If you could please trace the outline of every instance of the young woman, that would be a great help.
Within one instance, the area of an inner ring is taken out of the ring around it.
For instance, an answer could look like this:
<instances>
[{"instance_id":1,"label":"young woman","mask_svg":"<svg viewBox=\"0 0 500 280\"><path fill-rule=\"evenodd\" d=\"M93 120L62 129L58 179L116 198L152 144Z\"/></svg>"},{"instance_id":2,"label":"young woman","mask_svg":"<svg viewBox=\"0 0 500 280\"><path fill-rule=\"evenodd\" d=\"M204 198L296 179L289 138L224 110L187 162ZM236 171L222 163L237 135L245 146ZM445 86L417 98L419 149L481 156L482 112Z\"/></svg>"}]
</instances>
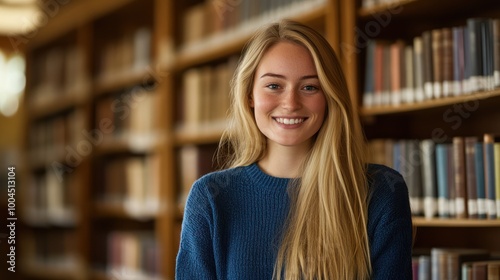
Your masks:
<instances>
[{"instance_id":1,"label":"young woman","mask_svg":"<svg viewBox=\"0 0 500 280\"><path fill-rule=\"evenodd\" d=\"M220 148L228 147L227 169L209 174L196 181L187 200L183 222L180 247L177 258L176 279L411 279L412 223L406 184L398 173L384 166L368 164L365 160L364 140L358 119L352 107L345 79L333 49L321 35L307 26L291 21L281 21L258 32L248 44L232 81L232 104L229 127L223 136Z\"/></svg>"}]
</instances>

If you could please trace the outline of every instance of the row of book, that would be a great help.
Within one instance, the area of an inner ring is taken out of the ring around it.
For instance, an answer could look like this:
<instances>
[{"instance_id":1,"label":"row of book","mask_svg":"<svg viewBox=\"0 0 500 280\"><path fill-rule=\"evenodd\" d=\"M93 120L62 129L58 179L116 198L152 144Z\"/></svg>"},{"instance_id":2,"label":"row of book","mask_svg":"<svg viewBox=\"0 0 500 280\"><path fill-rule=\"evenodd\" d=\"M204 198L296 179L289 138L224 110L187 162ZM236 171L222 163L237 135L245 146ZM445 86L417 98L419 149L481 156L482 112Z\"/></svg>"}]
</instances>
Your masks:
<instances>
[{"instance_id":1,"label":"row of book","mask_svg":"<svg viewBox=\"0 0 500 280\"><path fill-rule=\"evenodd\" d=\"M63 177L50 167L43 172L36 173L31 177L23 196L25 208L23 219L30 225L38 225L42 226L49 225L77 225L76 204L76 193L80 187L80 183L77 179L74 174L65 173Z\"/></svg>"},{"instance_id":2,"label":"row of book","mask_svg":"<svg viewBox=\"0 0 500 280\"><path fill-rule=\"evenodd\" d=\"M396 106L403 103L410 103L421 102L425 100L468 94L480 91L492 90L500 86L500 30L500 19L484 18L469 18L464 26L447 27L428 30L413 39L412 43L408 44L402 40L391 41L375 40L369 40L367 44L365 76L365 84L362 104L366 107L384 105Z\"/></svg>"},{"instance_id":3,"label":"row of book","mask_svg":"<svg viewBox=\"0 0 500 280\"><path fill-rule=\"evenodd\" d=\"M229 105L229 95L230 87L229 83L237 64L238 56L231 56L226 63L218 64L214 66L205 66L189 69L182 75L183 93L182 97L178 99L179 121L183 128L189 130L198 130L202 125L224 122Z\"/></svg>"},{"instance_id":4,"label":"row of book","mask_svg":"<svg viewBox=\"0 0 500 280\"><path fill-rule=\"evenodd\" d=\"M153 232L149 231L111 231L107 237L107 274L114 279L159 279L160 271L160 250Z\"/></svg>"},{"instance_id":5,"label":"row of book","mask_svg":"<svg viewBox=\"0 0 500 280\"><path fill-rule=\"evenodd\" d=\"M95 127L99 130L105 139L126 139L138 135L148 135L152 134L158 129L157 124L160 104L158 102L159 94L155 91L150 91L146 88L141 86L136 86L98 100L96 107Z\"/></svg>"},{"instance_id":6,"label":"row of book","mask_svg":"<svg viewBox=\"0 0 500 280\"><path fill-rule=\"evenodd\" d=\"M98 51L99 51L99 60L96 61L98 71L97 76L100 81L114 80L112 78L132 72L137 72L141 73L150 63L152 59L152 32L150 27L145 26L134 29L132 32L126 32L121 36L117 38L113 37L104 42Z\"/></svg>"},{"instance_id":7,"label":"row of book","mask_svg":"<svg viewBox=\"0 0 500 280\"><path fill-rule=\"evenodd\" d=\"M69 229L52 229L46 231L28 232L24 231L20 236L20 242L22 250L19 254L23 256L20 261L24 267L36 268L38 267L46 269L48 267L66 271L78 271L82 258L81 253L78 252L76 245L78 244L75 230Z\"/></svg>"},{"instance_id":8,"label":"row of book","mask_svg":"<svg viewBox=\"0 0 500 280\"><path fill-rule=\"evenodd\" d=\"M500 256L493 254L487 250L479 249L447 248L432 248L428 254L423 254L415 255L412 260L413 280L438 280L447 279L470 280L495 280L500 278Z\"/></svg>"},{"instance_id":9,"label":"row of book","mask_svg":"<svg viewBox=\"0 0 500 280\"><path fill-rule=\"evenodd\" d=\"M156 214L159 208L160 192L159 179L161 172L160 173L159 155L155 154L140 156L132 156L123 158L119 157L103 162L103 168L99 168L101 173L98 178L99 190L98 188L97 199L104 204L122 207L129 213L133 215L145 215Z\"/></svg>"},{"instance_id":10,"label":"row of book","mask_svg":"<svg viewBox=\"0 0 500 280\"><path fill-rule=\"evenodd\" d=\"M42 162L51 162L54 160L59 160L69 154L74 152L78 149L77 147L81 140L85 139L85 131L86 121L84 112L80 109L76 109L56 116L39 120L31 124L28 131L29 151L31 163Z\"/></svg>"},{"instance_id":11,"label":"row of book","mask_svg":"<svg viewBox=\"0 0 500 280\"><path fill-rule=\"evenodd\" d=\"M65 46L60 46L54 47L44 50L32 59L31 68L32 89L29 94L29 106L34 108L46 106L51 104L62 97L71 97L80 98L87 92L89 83L89 77L85 70L84 66L85 58L83 50L75 44L70 44Z\"/></svg>"},{"instance_id":12,"label":"row of book","mask_svg":"<svg viewBox=\"0 0 500 280\"><path fill-rule=\"evenodd\" d=\"M491 134L484 134L484 140L474 136L466 137L453 137L452 143L435 143L432 139L412 140L374 139L369 144L371 152L371 161L389 166L400 172L406 181L409 191L412 214L425 216L427 218L438 217L447 218L451 217L462 218L495 219L500 218L500 141Z\"/></svg>"},{"instance_id":13,"label":"row of book","mask_svg":"<svg viewBox=\"0 0 500 280\"><path fill-rule=\"evenodd\" d=\"M207 0L187 8L183 14L182 21L183 27L182 41L184 45L190 45L217 34L231 30L254 26L259 26L263 23L287 15L292 11L305 11L315 6L324 4L326 0L284 0L270 1L262 0L254 1L250 0L228 1L221 0L211 1Z\"/></svg>"}]
</instances>

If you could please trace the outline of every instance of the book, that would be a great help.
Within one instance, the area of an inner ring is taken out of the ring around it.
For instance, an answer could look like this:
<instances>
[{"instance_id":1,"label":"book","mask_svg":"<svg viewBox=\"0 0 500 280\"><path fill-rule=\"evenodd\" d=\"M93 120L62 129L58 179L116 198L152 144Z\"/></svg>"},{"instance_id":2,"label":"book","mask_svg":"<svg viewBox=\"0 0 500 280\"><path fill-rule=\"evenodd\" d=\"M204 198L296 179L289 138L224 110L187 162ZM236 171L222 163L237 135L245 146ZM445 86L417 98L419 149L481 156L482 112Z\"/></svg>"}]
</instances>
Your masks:
<instances>
[{"instance_id":1,"label":"book","mask_svg":"<svg viewBox=\"0 0 500 280\"><path fill-rule=\"evenodd\" d=\"M404 43L401 41L396 41L390 45L390 65L389 69L390 73L390 90L391 100L390 104L394 106L401 104L402 94L402 89L404 85L404 79L403 81L405 67L404 66Z\"/></svg>"},{"instance_id":2,"label":"book","mask_svg":"<svg viewBox=\"0 0 500 280\"><path fill-rule=\"evenodd\" d=\"M434 66L433 58L434 58L433 54L432 31L424 31L422 34L422 38L423 68L424 92L425 99L432 99L434 96L434 69L433 64Z\"/></svg>"},{"instance_id":3,"label":"book","mask_svg":"<svg viewBox=\"0 0 500 280\"><path fill-rule=\"evenodd\" d=\"M415 86L414 75L415 77L414 64L414 57L413 53L414 53L412 45L406 45L404 51L404 75L404 84L402 94L402 98L403 102L407 103L411 103L415 102L415 94L414 90Z\"/></svg>"},{"instance_id":4,"label":"book","mask_svg":"<svg viewBox=\"0 0 500 280\"><path fill-rule=\"evenodd\" d=\"M436 144L436 163L437 185L438 214L439 218L440 217L446 218L450 216L450 206L449 208L450 200L448 184L448 153L449 149L448 148L449 144Z\"/></svg>"},{"instance_id":5,"label":"book","mask_svg":"<svg viewBox=\"0 0 500 280\"><path fill-rule=\"evenodd\" d=\"M500 142L495 142L493 146L494 146L494 162L495 182L495 190L496 204L496 208L497 218L499 218L500 220Z\"/></svg>"},{"instance_id":6,"label":"book","mask_svg":"<svg viewBox=\"0 0 500 280\"><path fill-rule=\"evenodd\" d=\"M420 147L422 163L422 173L423 193L423 210L425 218L431 218L437 215L437 204L436 175L435 144L432 139L427 139L420 142Z\"/></svg>"},{"instance_id":7,"label":"book","mask_svg":"<svg viewBox=\"0 0 500 280\"><path fill-rule=\"evenodd\" d=\"M486 200L485 184L484 175L484 162L483 143L479 141L475 143L475 149L474 153L475 161L475 173L476 185L477 195L478 217L480 219L486 219L487 215Z\"/></svg>"},{"instance_id":8,"label":"book","mask_svg":"<svg viewBox=\"0 0 500 280\"><path fill-rule=\"evenodd\" d=\"M464 141L465 145L465 160L466 182L467 196L467 200L468 218L478 218L477 190L476 172L475 159L475 151L476 147L477 139L476 137L466 137Z\"/></svg>"},{"instance_id":9,"label":"book","mask_svg":"<svg viewBox=\"0 0 500 280\"><path fill-rule=\"evenodd\" d=\"M453 137L453 149L454 159L453 163L454 167L455 185L455 196L456 214L457 218L467 218L468 215L467 210L467 193L465 171L465 143L463 137Z\"/></svg>"},{"instance_id":10,"label":"book","mask_svg":"<svg viewBox=\"0 0 500 280\"><path fill-rule=\"evenodd\" d=\"M452 88L453 94L457 96L462 94L464 90L464 86L463 85L465 77L464 76L465 67L464 40L464 26L452 27L453 45L452 43L453 49L453 84Z\"/></svg>"},{"instance_id":11,"label":"book","mask_svg":"<svg viewBox=\"0 0 500 280\"><path fill-rule=\"evenodd\" d=\"M495 172L494 149L494 135L486 133L483 137L483 148L484 156L483 154L484 164L484 178L486 206L486 214L489 219L496 219L497 214L496 209L495 183Z\"/></svg>"},{"instance_id":12,"label":"book","mask_svg":"<svg viewBox=\"0 0 500 280\"><path fill-rule=\"evenodd\" d=\"M453 248L431 248L431 256L432 278L433 280L450 279L462 279L462 267L463 263L473 261L479 260L483 260L489 258L490 254L487 250L477 249Z\"/></svg>"},{"instance_id":13,"label":"book","mask_svg":"<svg viewBox=\"0 0 500 280\"><path fill-rule=\"evenodd\" d=\"M447 97L453 95L454 67L453 40L453 33L452 28L442 28L441 31L442 39L441 37L442 45L442 88L442 93L443 97Z\"/></svg>"},{"instance_id":14,"label":"book","mask_svg":"<svg viewBox=\"0 0 500 280\"><path fill-rule=\"evenodd\" d=\"M442 29L432 29L431 32L431 37L432 59L432 67L433 71L432 84L433 90L432 90L434 98L442 98L443 73L444 55L443 33Z\"/></svg>"},{"instance_id":15,"label":"book","mask_svg":"<svg viewBox=\"0 0 500 280\"><path fill-rule=\"evenodd\" d=\"M375 64L374 59L375 55L375 51L376 41L374 40L368 40L367 43L366 59L365 72L365 78L363 98L363 106L370 107L373 105L374 101L373 99L374 95L374 86L375 88L374 82L375 68L374 70Z\"/></svg>"},{"instance_id":16,"label":"book","mask_svg":"<svg viewBox=\"0 0 500 280\"><path fill-rule=\"evenodd\" d=\"M494 62L494 86L496 87L500 87L500 19L493 19L492 26L492 34Z\"/></svg>"},{"instance_id":17,"label":"book","mask_svg":"<svg viewBox=\"0 0 500 280\"><path fill-rule=\"evenodd\" d=\"M414 65L414 93L415 97L414 98L416 102L420 102L424 100L425 97L424 92L425 83L424 80L424 63L423 48L423 44L422 37L418 36L413 39L413 49L414 53L413 57Z\"/></svg>"}]
</instances>

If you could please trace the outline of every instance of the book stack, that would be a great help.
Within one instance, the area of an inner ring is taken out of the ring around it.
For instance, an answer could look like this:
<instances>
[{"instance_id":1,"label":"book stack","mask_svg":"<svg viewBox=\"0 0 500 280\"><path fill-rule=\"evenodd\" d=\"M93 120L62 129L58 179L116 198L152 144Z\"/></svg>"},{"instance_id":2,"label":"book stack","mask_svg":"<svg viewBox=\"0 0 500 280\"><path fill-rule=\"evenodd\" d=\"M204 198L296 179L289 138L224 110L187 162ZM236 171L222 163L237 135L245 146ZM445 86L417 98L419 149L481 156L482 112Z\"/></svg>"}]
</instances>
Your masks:
<instances>
[{"instance_id":1,"label":"book stack","mask_svg":"<svg viewBox=\"0 0 500 280\"><path fill-rule=\"evenodd\" d=\"M429 100L469 94L481 91L488 91L500 87L500 23L500 19L495 18L469 18L464 26L447 27L429 30L414 38L412 43L408 43L402 40L389 41L377 40L370 40L367 45L363 106L369 107L376 106L397 106L404 103L416 103Z\"/></svg>"},{"instance_id":2,"label":"book stack","mask_svg":"<svg viewBox=\"0 0 500 280\"><path fill-rule=\"evenodd\" d=\"M406 181L409 191L412 213L417 216L422 215L426 217L485 219L500 219L500 141L491 134L484 134L482 139L474 136L462 137L453 137L453 143L435 143L432 139L414 140L375 139L369 142L371 153L371 161L389 166L400 172Z\"/></svg>"},{"instance_id":3,"label":"book stack","mask_svg":"<svg viewBox=\"0 0 500 280\"><path fill-rule=\"evenodd\" d=\"M49 116L31 124L29 128L29 152L32 165L50 163L54 161L62 161L67 154L72 150L76 149L78 142L83 139L84 135L82 133L85 127L85 116L82 110L77 109L55 116Z\"/></svg>"},{"instance_id":4,"label":"book stack","mask_svg":"<svg viewBox=\"0 0 500 280\"><path fill-rule=\"evenodd\" d=\"M137 86L132 88L126 89L121 92L100 99L96 107L95 128L102 128L100 132L105 140L124 140L131 141L134 139L147 138L152 136L155 132L157 128L156 124L156 120L159 113L157 109L159 95L156 91L151 91L141 86Z\"/></svg>"},{"instance_id":5,"label":"book stack","mask_svg":"<svg viewBox=\"0 0 500 280\"><path fill-rule=\"evenodd\" d=\"M159 185L158 178L160 177L159 162L159 157L156 153L151 155L127 157L128 158L116 158L109 161L104 165L103 172L103 182L104 186L99 195L99 201L108 205L116 205L124 208L130 214L136 216L143 216L157 213L159 206Z\"/></svg>"},{"instance_id":6,"label":"book stack","mask_svg":"<svg viewBox=\"0 0 500 280\"><path fill-rule=\"evenodd\" d=\"M145 69L150 64L152 55L152 36L151 29L146 26L136 28L131 32L126 32L120 37L105 41L99 50L100 54L100 59L96 62L98 69L97 79L101 82L112 81L135 72L142 73Z\"/></svg>"},{"instance_id":7,"label":"book stack","mask_svg":"<svg viewBox=\"0 0 500 280\"><path fill-rule=\"evenodd\" d=\"M499 279L500 275L500 260L491 254L488 250L478 249L450 248L432 248L429 254L419 254L414 256L412 261L413 265L413 279L418 280L430 280L453 279L470 280L475 279L488 280Z\"/></svg>"},{"instance_id":8,"label":"book stack","mask_svg":"<svg viewBox=\"0 0 500 280\"><path fill-rule=\"evenodd\" d=\"M160 249L152 231L113 231L108 234L107 241L107 274L113 279L162 279L159 277L160 271Z\"/></svg>"},{"instance_id":9,"label":"book stack","mask_svg":"<svg viewBox=\"0 0 500 280\"><path fill-rule=\"evenodd\" d=\"M67 44L65 45L51 47L40 52L34 59L31 70L35 78L33 82L32 89L29 93L29 106L33 108L37 108L51 105L53 102L62 98L83 98L88 88L89 79L86 74L84 66L85 58L83 50L75 44Z\"/></svg>"},{"instance_id":10,"label":"book stack","mask_svg":"<svg viewBox=\"0 0 500 280\"><path fill-rule=\"evenodd\" d=\"M256 1L248 0L242 0L238 1L205 1L190 7L183 13L183 29L182 40L185 46L196 43L209 36L220 33L246 25L250 26L255 25L254 21L268 18L270 19L284 13L288 9L296 9L307 10L308 6L312 6L324 3L324 0L288 0L272 1L260 0Z\"/></svg>"},{"instance_id":11,"label":"book stack","mask_svg":"<svg viewBox=\"0 0 500 280\"><path fill-rule=\"evenodd\" d=\"M53 229L46 231L30 232L24 232L21 238L24 245L22 253L23 257L21 261L26 268L35 269L38 271L45 271L49 268L56 269L59 271L81 271L81 260L75 240L77 240L75 232L76 231L64 229Z\"/></svg>"},{"instance_id":12,"label":"book stack","mask_svg":"<svg viewBox=\"0 0 500 280\"><path fill-rule=\"evenodd\" d=\"M198 131L204 127L220 124L225 125L226 114L229 107L229 95L230 87L229 82L236 68L238 57L233 55L227 62L213 66L206 66L188 69L184 74L182 78L183 84L183 91L182 98L179 99L180 105L179 119L181 130L190 131Z\"/></svg>"}]
</instances>

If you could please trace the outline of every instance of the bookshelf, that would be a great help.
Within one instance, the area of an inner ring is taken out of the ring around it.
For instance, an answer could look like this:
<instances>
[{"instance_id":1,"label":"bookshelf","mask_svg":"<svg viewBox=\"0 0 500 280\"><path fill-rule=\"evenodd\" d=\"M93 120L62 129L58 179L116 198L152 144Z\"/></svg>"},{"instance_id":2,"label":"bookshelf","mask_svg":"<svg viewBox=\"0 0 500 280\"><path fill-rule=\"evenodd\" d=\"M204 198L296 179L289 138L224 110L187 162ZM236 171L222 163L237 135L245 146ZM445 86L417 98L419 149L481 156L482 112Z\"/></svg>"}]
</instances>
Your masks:
<instances>
[{"instance_id":1,"label":"bookshelf","mask_svg":"<svg viewBox=\"0 0 500 280\"><path fill-rule=\"evenodd\" d=\"M193 179L215 168L211 160L225 124L224 113L227 109L228 83L244 44L261 24L285 17L304 22L323 33L339 55L345 70L354 104L359 108L367 138L418 139L432 138L436 128L450 140L455 136L479 136L487 132L500 133L495 125L500 119L498 108L500 92L497 88L398 105L364 106L363 100L367 49L360 34L368 26L374 29L369 38L393 41L400 39L409 42L427 30L464 24L467 18L477 16L500 17L500 7L492 0L479 0L476 10L472 11L465 0L444 1L408 0L362 8L362 1L336 0L236 1L111 0L105 2L93 0L68 2L28 43L27 52L28 67L26 139L25 143L28 180L24 188L40 195L23 198L23 209L27 241L22 253L31 261L22 267L27 278L56 279L115 279L127 274L153 279L173 279L184 199ZM492 220L447 219L415 217L416 248L439 246L481 248L500 251L500 223ZM119 259L115 251L149 248L153 244L158 250L149 252L157 266L141 267L134 258ZM461 118L459 128L452 127L443 114L457 106L476 104L480 105ZM54 235L72 241L73 245L51 251L39 245ZM53 184L54 168L64 175L62 183ZM31 213L45 213L50 209L57 214L29 219ZM72 259L72 264L61 267L54 259ZM70 218L57 216L71 204ZM50 192L58 193L59 200L44 200ZM46 63L49 58L58 63ZM254 6L257 1L265 6Z\"/></svg>"},{"instance_id":2,"label":"bookshelf","mask_svg":"<svg viewBox=\"0 0 500 280\"><path fill-rule=\"evenodd\" d=\"M336 0L236 1L111 0L106 2L92 1L74 1L55 7L45 25L27 40L26 48L28 69L26 99L27 113L25 146L28 178L23 186L28 194L22 201L24 222L22 251L27 263L20 267L22 276L28 279L120 279L130 277L145 279L173 279L182 221L183 202L193 179L216 168L212 158L225 125L225 115L228 105L229 82L244 44L261 24L287 17L309 24L324 34L336 50L340 50L340 2ZM139 259L148 259L148 266Z\"/></svg>"},{"instance_id":3,"label":"bookshelf","mask_svg":"<svg viewBox=\"0 0 500 280\"><path fill-rule=\"evenodd\" d=\"M355 1L343 0L341 4L342 25L341 34L341 58L347 74L349 86L354 93L359 105L359 111L368 140L389 139L395 142L414 139L422 140L431 139L438 143L451 143L454 137L477 136L480 140L485 133L499 134L500 130L497 124L500 119L500 115L496 109L500 101L498 97L500 93L498 86L485 87L459 94L451 93L430 98L401 100L378 104L369 103L365 101L367 89L371 90L371 84L377 76L371 76L367 68L372 67L369 63L371 55L370 42L377 42L388 46L397 43L412 47L412 51L416 50L415 39L425 32L467 25L467 19L480 17L489 18L500 18L500 5L493 1L484 0L475 2L476 9L471 10L469 1L445 1L413 0L379 1ZM436 247L469 248L487 249L492 252L500 252L500 243L497 237L500 233L500 224L498 219L440 218L436 215L428 219L419 215L412 218L416 231L414 247L416 250ZM389 83L383 80L389 88L396 78L391 75ZM413 73L412 80L416 85L417 74ZM472 109L461 111L457 108L467 108ZM414 55L412 62L415 68L415 59ZM406 73L404 67L399 73ZM403 78L400 82L411 81ZM449 117L457 117L451 122ZM405 62L411 61L406 58Z\"/></svg>"}]
</instances>

